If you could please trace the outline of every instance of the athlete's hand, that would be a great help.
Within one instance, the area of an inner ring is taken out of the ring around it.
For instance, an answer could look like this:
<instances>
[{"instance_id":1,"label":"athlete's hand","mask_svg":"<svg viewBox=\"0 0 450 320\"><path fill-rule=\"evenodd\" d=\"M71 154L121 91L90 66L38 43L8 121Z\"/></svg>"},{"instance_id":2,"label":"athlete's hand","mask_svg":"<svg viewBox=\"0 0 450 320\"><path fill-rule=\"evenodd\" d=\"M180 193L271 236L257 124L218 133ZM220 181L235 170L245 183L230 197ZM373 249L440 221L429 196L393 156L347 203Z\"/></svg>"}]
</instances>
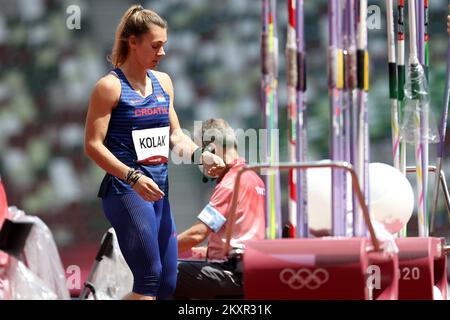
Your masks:
<instances>
[{"instance_id":1,"label":"athlete's hand","mask_svg":"<svg viewBox=\"0 0 450 320\"><path fill-rule=\"evenodd\" d=\"M225 168L225 164L223 160L218 156L208 151L206 151L202 153L202 162L204 173L211 177L217 177Z\"/></svg>"},{"instance_id":2,"label":"athlete's hand","mask_svg":"<svg viewBox=\"0 0 450 320\"><path fill-rule=\"evenodd\" d=\"M137 182L133 185L133 188L144 200L149 201L157 201L164 197L165 193L161 191L156 183L150 178L144 175L142 175Z\"/></svg>"},{"instance_id":3,"label":"athlete's hand","mask_svg":"<svg viewBox=\"0 0 450 320\"><path fill-rule=\"evenodd\" d=\"M447 18L447 31L450 36L450 15L448 15ZM450 9L450 6L449 7Z\"/></svg>"}]
</instances>

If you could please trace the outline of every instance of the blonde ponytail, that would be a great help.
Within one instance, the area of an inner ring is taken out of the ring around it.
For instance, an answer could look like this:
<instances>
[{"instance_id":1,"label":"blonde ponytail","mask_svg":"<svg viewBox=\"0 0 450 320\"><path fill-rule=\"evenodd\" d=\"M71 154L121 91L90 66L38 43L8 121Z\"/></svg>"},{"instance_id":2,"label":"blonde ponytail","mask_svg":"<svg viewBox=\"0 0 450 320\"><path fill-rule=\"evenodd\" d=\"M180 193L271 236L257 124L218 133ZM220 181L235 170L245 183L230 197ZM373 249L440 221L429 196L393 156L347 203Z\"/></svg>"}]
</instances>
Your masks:
<instances>
[{"instance_id":1,"label":"blonde ponytail","mask_svg":"<svg viewBox=\"0 0 450 320\"><path fill-rule=\"evenodd\" d=\"M140 5L133 5L124 13L116 30L114 45L111 54L107 57L114 67L119 67L124 63L128 55L128 38L133 35L138 37L143 34L149 31L152 25L158 26L167 30L167 22L152 10L145 9Z\"/></svg>"}]
</instances>

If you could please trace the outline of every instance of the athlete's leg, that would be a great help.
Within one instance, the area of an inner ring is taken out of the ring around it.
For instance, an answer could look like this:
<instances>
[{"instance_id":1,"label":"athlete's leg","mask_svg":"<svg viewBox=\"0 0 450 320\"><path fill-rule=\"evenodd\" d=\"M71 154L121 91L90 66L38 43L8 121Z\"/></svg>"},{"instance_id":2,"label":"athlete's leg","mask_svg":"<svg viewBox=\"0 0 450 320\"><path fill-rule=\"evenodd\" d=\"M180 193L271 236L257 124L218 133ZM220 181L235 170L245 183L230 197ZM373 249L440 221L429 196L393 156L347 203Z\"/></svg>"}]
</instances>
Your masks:
<instances>
[{"instance_id":1,"label":"athlete's leg","mask_svg":"<svg viewBox=\"0 0 450 320\"><path fill-rule=\"evenodd\" d=\"M176 230L173 218L170 209L170 205L168 199L162 199L155 204L156 217L160 220L159 229L159 245L162 268L162 272L160 286L157 298L161 299L171 298L176 286L177 274L177 257L178 251L177 247Z\"/></svg>"},{"instance_id":2,"label":"athlete's leg","mask_svg":"<svg viewBox=\"0 0 450 320\"><path fill-rule=\"evenodd\" d=\"M159 251L158 236L158 231L153 202L148 202L144 200L137 194L124 194L122 195L110 195L103 199L103 205L106 216L115 230L120 249L125 259L133 274L134 280L133 289L133 293L125 297L134 299L147 297L154 298L158 293L162 268Z\"/></svg>"}]
</instances>

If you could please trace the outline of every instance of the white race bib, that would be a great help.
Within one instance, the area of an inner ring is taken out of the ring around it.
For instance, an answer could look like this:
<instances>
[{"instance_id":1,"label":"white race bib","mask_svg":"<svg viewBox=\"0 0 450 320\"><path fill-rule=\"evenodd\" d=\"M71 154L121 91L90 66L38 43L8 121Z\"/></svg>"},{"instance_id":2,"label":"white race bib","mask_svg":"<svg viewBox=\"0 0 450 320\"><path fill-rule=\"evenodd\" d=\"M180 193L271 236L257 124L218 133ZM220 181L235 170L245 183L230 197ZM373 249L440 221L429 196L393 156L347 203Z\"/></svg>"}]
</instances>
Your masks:
<instances>
[{"instance_id":1,"label":"white race bib","mask_svg":"<svg viewBox=\"0 0 450 320\"><path fill-rule=\"evenodd\" d=\"M133 130L132 135L134 147L137 155L137 162L145 164L150 164L167 163L169 154L169 141L170 127L166 127L154 128L138 130Z\"/></svg>"}]
</instances>

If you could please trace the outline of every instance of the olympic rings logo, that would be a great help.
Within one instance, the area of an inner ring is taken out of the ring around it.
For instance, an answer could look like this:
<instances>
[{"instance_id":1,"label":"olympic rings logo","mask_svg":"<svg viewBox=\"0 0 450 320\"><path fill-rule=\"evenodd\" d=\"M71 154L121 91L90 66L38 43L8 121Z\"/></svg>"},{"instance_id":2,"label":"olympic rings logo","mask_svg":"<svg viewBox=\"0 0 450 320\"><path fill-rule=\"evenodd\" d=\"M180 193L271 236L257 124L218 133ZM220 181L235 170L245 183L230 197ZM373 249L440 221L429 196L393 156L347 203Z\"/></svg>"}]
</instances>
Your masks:
<instances>
[{"instance_id":1,"label":"olympic rings logo","mask_svg":"<svg viewBox=\"0 0 450 320\"><path fill-rule=\"evenodd\" d=\"M329 273L325 269L321 268L312 271L308 269L304 268L298 270L298 271L288 268L282 270L280 274L280 278L281 282L287 284L291 289L298 290L304 288L304 287L311 290L316 290L322 285L326 283L329 279Z\"/></svg>"}]
</instances>

